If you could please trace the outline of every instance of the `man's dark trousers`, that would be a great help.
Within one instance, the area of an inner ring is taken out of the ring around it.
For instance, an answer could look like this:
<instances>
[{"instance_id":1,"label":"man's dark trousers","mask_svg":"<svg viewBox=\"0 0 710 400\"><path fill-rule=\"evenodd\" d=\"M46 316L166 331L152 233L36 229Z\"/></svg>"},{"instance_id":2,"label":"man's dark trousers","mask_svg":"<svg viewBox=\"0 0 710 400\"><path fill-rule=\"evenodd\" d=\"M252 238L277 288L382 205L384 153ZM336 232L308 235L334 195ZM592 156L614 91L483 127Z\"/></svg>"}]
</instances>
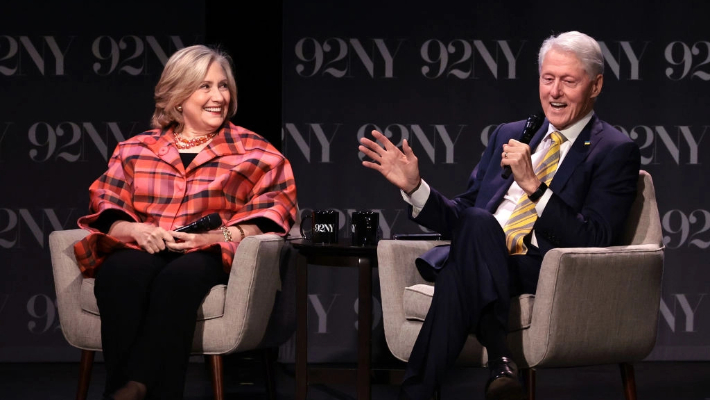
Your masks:
<instances>
[{"instance_id":1,"label":"man's dark trousers","mask_svg":"<svg viewBox=\"0 0 710 400\"><path fill-rule=\"evenodd\" d=\"M469 333L475 333L483 310L486 306L491 305L497 319L503 326L507 326L511 297L523 293L535 293L542 258L536 248L529 246L528 255L510 256L505 243L505 234L501 226L491 213L479 208L471 207L462 212L452 234L451 250L445 267L441 269L436 278L436 288L431 305L409 359L400 393L400 399L427 400L431 398L435 390L439 386L459 355Z\"/></svg>"}]
</instances>

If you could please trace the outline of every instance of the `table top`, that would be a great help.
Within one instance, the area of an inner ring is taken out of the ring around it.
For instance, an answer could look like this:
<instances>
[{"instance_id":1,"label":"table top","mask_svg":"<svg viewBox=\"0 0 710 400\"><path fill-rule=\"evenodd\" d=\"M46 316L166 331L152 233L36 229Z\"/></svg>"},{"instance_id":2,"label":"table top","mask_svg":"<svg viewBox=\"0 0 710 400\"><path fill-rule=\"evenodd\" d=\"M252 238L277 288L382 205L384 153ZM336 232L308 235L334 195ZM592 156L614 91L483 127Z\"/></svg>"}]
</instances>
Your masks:
<instances>
[{"instance_id":1,"label":"table top","mask_svg":"<svg viewBox=\"0 0 710 400\"><path fill-rule=\"evenodd\" d=\"M369 256L375 256L377 247L376 245L357 246L350 243L350 237L346 239L341 239L338 243L328 244L314 243L310 240L304 239L296 239L289 241L299 252L308 253L333 254L333 255L354 256L360 255Z\"/></svg>"}]
</instances>

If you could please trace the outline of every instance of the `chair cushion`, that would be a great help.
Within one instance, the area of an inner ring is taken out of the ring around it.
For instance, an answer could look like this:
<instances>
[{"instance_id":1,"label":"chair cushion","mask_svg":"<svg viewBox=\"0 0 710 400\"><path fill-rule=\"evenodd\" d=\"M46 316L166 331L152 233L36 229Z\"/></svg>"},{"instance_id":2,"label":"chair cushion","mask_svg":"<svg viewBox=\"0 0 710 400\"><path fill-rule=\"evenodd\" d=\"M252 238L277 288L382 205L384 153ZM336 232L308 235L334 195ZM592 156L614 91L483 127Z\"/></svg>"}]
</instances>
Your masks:
<instances>
[{"instance_id":1,"label":"chair cushion","mask_svg":"<svg viewBox=\"0 0 710 400\"><path fill-rule=\"evenodd\" d=\"M508 331L511 332L526 329L530 327L532 318L532 312L536 295L530 294L524 294L510 300L511 301L508 325Z\"/></svg>"},{"instance_id":2,"label":"chair cushion","mask_svg":"<svg viewBox=\"0 0 710 400\"><path fill-rule=\"evenodd\" d=\"M203 302L197 313L197 320L199 321L222 317L224 314L224 309L226 289L226 285L215 285L210 291ZM82 310L98 316L100 315L95 296L94 295L94 278L88 278L82 280L80 300Z\"/></svg>"},{"instance_id":3,"label":"chair cushion","mask_svg":"<svg viewBox=\"0 0 710 400\"><path fill-rule=\"evenodd\" d=\"M405 318L409 320L415 320L423 322L430 307L434 290L434 286L426 284L418 284L404 288L403 302Z\"/></svg>"},{"instance_id":4,"label":"chair cushion","mask_svg":"<svg viewBox=\"0 0 710 400\"><path fill-rule=\"evenodd\" d=\"M434 292L434 286L426 284L418 284L404 288L403 303L405 317L407 320L420 321L424 321L432 300ZM516 298L512 299L509 317L509 331L513 331L525 329L530 327L535 296L531 294L524 294Z\"/></svg>"}]
</instances>

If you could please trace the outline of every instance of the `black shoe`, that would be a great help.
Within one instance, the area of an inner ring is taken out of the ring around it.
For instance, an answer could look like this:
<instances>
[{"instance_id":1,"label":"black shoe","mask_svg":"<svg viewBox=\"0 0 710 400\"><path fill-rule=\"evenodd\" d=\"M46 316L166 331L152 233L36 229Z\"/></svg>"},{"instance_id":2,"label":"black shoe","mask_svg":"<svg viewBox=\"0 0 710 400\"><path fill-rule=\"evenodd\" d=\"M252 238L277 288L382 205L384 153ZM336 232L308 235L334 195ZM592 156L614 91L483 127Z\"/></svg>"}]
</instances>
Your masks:
<instances>
[{"instance_id":1,"label":"black shoe","mask_svg":"<svg viewBox=\"0 0 710 400\"><path fill-rule=\"evenodd\" d=\"M510 358L503 357L493 360L489 360L488 365L490 373L490 377L486 385L485 392L485 396L487 400L524 400L526 396L524 389L518 377L518 369L516 365Z\"/></svg>"}]
</instances>

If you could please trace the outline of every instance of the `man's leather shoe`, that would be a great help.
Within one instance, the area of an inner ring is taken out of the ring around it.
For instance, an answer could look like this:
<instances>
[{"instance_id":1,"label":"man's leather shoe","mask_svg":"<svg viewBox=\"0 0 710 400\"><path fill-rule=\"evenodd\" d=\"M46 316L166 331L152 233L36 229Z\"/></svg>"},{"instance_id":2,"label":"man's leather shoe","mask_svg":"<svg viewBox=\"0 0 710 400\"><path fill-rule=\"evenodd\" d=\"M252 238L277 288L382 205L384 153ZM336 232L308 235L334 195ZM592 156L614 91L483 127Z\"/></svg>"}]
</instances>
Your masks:
<instances>
[{"instance_id":1,"label":"man's leather shoe","mask_svg":"<svg viewBox=\"0 0 710 400\"><path fill-rule=\"evenodd\" d=\"M490 373L490 377L486 385L485 392L485 396L487 400L522 400L526 398L525 391L518 377L518 369L516 365L510 358L503 357L493 360L489 360L488 365Z\"/></svg>"}]
</instances>

